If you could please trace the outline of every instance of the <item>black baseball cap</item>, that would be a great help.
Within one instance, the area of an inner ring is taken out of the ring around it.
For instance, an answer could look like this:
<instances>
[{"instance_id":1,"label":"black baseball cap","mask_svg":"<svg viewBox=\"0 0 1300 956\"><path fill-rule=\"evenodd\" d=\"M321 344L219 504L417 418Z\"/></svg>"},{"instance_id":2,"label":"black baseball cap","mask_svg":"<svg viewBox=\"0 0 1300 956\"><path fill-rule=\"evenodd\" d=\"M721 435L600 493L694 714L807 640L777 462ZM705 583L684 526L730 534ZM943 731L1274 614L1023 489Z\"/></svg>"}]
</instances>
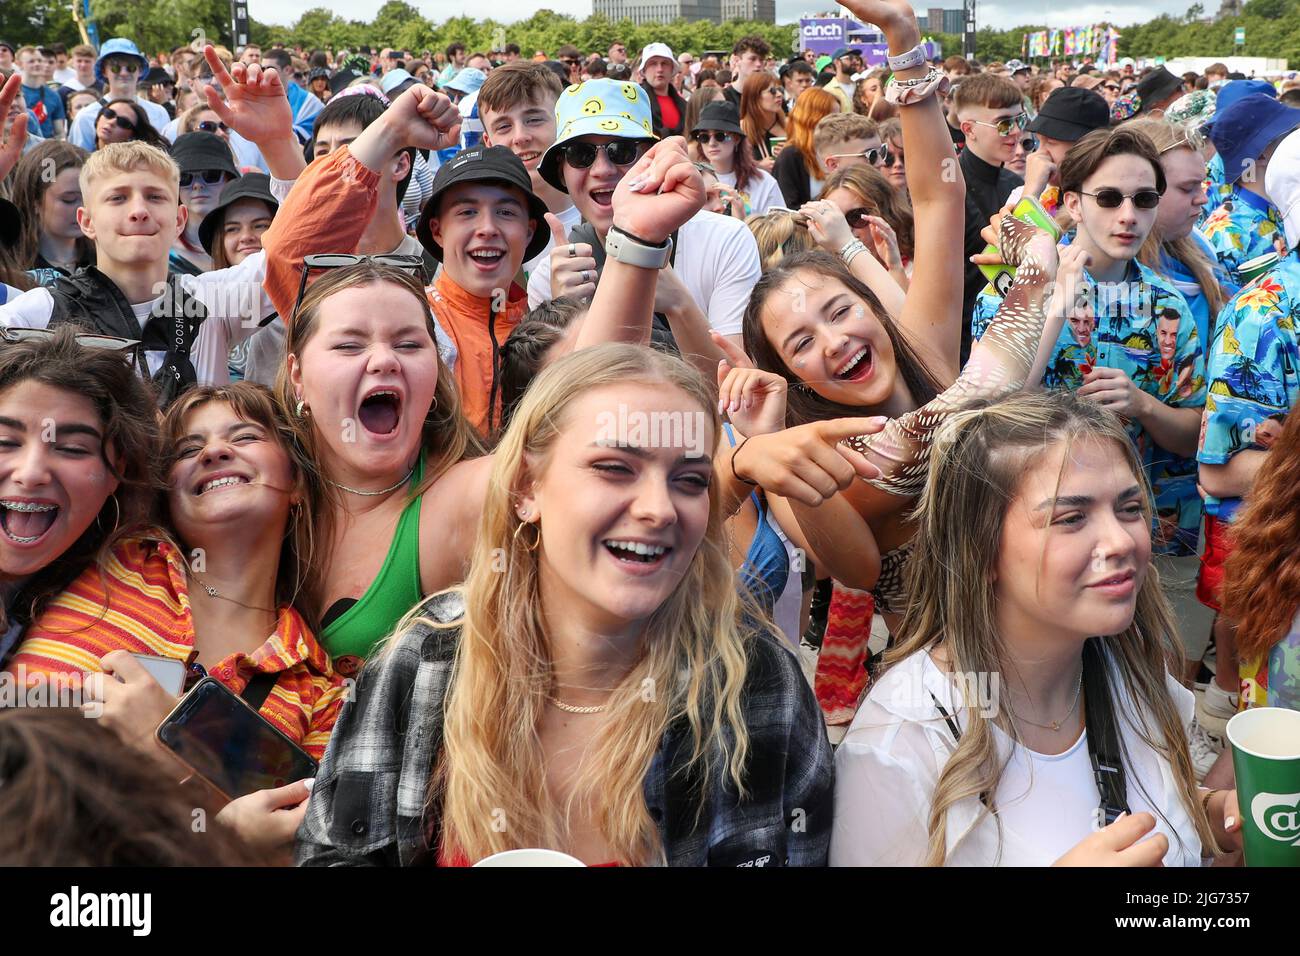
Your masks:
<instances>
[{"instance_id":1,"label":"black baseball cap","mask_svg":"<svg viewBox=\"0 0 1300 956\"><path fill-rule=\"evenodd\" d=\"M443 260L443 249L432 237L429 221L437 214L441 195L453 186L469 182L494 182L522 190L526 196L529 217L535 220L534 234L525 251L524 261L530 260L542 252L552 236L544 217L548 210L546 204L533 193L531 180L524 164L505 146L480 147L460 151L439 168L432 183L432 192L424 206L415 232L425 249L439 261Z\"/></svg>"},{"instance_id":2,"label":"black baseball cap","mask_svg":"<svg viewBox=\"0 0 1300 956\"><path fill-rule=\"evenodd\" d=\"M832 60L837 60L848 55L853 54L862 55L862 50L859 48L841 47L832 54Z\"/></svg>"},{"instance_id":3,"label":"black baseball cap","mask_svg":"<svg viewBox=\"0 0 1300 956\"><path fill-rule=\"evenodd\" d=\"M1094 130L1108 127L1110 122L1110 110L1105 98L1094 90L1071 86L1056 89L1045 100L1038 114L1028 125L1028 131L1065 141L1075 142Z\"/></svg>"},{"instance_id":4,"label":"black baseball cap","mask_svg":"<svg viewBox=\"0 0 1300 956\"><path fill-rule=\"evenodd\" d=\"M139 82L142 86L164 85L176 85L176 81L171 74L161 67L152 67Z\"/></svg>"},{"instance_id":5,"label":"black baseball cap","mask_svg":"<svg viewBox=\"0 0 1300 956\"><path fill-rule=\"evenodd\" d=\"M201 172L207 170L220 170L236 178L240 177L240 171L235 165L231 151L227 143L215 134L202 131L196 131L178 136L171 147L171 155L178 165L182 173Z\"/></svg>"},{"instance_id":6,"label":"black baseball cap","mask_svg":"<svg viewBox=\"0 0 1300 956\"><path fill-rule=\"evenodd\" d=\"M278 210L278 203L270 191L270 178L266 173L253 172L227 183L223 188L219 200L219 204L206 215L198 230L199 238L204 250L211 254L217 225L223 218L220 213L241 199L256 199L267 203L273 216Z\"/></svg>"}]
</instances>

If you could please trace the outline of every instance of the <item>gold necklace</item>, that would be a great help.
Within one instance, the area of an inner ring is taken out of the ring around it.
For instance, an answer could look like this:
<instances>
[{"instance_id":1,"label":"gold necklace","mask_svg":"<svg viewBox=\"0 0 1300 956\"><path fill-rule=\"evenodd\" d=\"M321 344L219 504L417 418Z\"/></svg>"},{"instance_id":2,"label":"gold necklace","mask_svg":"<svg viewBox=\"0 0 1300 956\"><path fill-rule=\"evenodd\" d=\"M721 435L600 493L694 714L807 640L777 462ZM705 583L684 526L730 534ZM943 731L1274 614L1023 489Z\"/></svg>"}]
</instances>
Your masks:
<instances>
[{"instance_id":1,"label":"gold necklace","mask_svg":"<svg viewBox=\"0 0 1300 956\"><path fill-rule=\"evenodd\" d=\"M603 712L608 704L583 706L573 705L565 702L551 695L547 695L547 700L562 711L574 714L591 714Z\"/></svg>"},{"instance_id":2,"label":"gold necklace","mask_svg":"<svg viewBox=\"0 0 1300 956\"><path fill-rule=\"evenodd\" d=\"M233 598L221 594L216 587L206 583L191 570L188 575L212 598L218 599L233 603L246 609L254 610L273 615L280 613L275 609L250 605Z\"/></svg>"},{"instance_id":3,"label":"gold necklace","mask_svg":"<svg viewBox=\"0 0 1300 956\"><path fill-rule=\"evenodd\" d=\"M1048 729L1054 731L1059 731L1064 721L1070 717L1074 712L1078 704L1081 695L1082 681L1083 674L1081 668L1079 679L1073 701L1069 709L1059 721L1051 721L1047 724L1040 723L1021 717L1016 717L1021 721L1043 729Z\"/></svg>"}]
</instances>

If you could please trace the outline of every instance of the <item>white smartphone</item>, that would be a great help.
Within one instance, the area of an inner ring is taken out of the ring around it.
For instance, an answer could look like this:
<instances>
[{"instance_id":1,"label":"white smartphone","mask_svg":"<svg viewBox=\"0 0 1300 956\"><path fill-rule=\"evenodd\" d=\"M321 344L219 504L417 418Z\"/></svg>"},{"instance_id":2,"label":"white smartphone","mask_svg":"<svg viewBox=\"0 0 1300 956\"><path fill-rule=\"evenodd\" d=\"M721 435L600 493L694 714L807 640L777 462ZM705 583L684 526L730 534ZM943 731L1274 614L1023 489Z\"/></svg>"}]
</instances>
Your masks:
<instances>
[{"instance_id":1,"label":"white smartphone","mask_svg":"<svg viewBox=\"0 0 1300 956\"><path fill-rule=\"evenodd\" d=\"M187 668L184 661L173 658L132 653L132 655L171 696L179 696L184 688Z\"/></svg>"}]
</instances>

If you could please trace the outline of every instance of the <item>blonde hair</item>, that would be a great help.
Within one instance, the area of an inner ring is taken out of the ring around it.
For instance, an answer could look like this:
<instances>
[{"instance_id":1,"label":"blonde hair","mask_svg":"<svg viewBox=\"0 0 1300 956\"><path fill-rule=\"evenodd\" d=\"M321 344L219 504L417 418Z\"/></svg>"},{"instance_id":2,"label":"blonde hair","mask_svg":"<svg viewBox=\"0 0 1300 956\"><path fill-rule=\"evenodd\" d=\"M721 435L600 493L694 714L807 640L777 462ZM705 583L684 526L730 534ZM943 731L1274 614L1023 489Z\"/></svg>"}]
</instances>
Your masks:
<instances>
[{"instance_id":1,"label":"blonde hair","mask_svg":"<svg viewBox=\"0 0 1300 956\"><path fill-rule=\"evenodd\" d=\"M999 403L957 412L936 432L927 484L917 508L917 530L909 568L925 570L910 576L910 596L894 649L886 654L887 667L942 644L954 673L1005 673L1005 651L999 636L991 576L1001 543L1005 517L1023 476L1052 448L1088 440L1107 442L1119 450L1143 489L1143 514L1150 521L1150 491L1134 446L1117 416L1071 393L1025 393ZM1182 722L1166 686L1167 674L1181 672L1182 646L1154 567L1148 569L1138 595L1134 620L1121 634L1096 636L1129 698L1147 711L1159 733L1153 740L1142 717L1130 720L1142 741L1170 763L1176 790L1204 848L1217 846L1200 801ZM946 845L947 814L961 801L980 795L987 799L986 813L996 814L995 796L1006 763L999 758L992 726L999 717L986 717L972 699L963 702L969 723L939 775L929 812L927 865L942 865L954 848ZM1015 723L1005 720L999 724L1019 744ZM1120 712L1112 689L1112 709Z\"/></svg>"},{"instance_id":2,"label":"blonde hair","mask_svg":"<svg viewBox=\"0 0 1300 956\"><path fill-rule=\"evenodd\" d=\"M127 141L107 145L91 153L81 168L79 179L84 205L89 206L91 198L91 187L95 180L110 175L122 173L145 172L152 173L167 181L175 197L179 200L179 166L163 149L138 141Z\"/></svg>"},{"instance_id":3,"label":"blonde hair","mask_svg":"<svg viewBox=\"0 0 1300 956\"><path fill-rule=\"evenodd\" d=\"M647 620L638 659L609 700L608 722L581 763L567 802L552 799L537 731L552 683L552 651L543 615L537 534L516 516L515 495L527 483L529 469L544 469L574 403L593 389L638 382L676 387L695 399L720 435L714 392L698 371L680 359L642 346L609 343L565 356L546 368L527 391L497 449L470 570L464 586L465 607L451 687L445 706L445 745L429 791L430 806L441 802L442 848L474 861L512 847L567 847L575 805L591 811L619 862L638 864L663 860L663 850L643 793L644 778L668 727L681 720L689 728L691 776L700 767L697 818L706 805L707 782L725 769L744 798L743 774L749 743L741 709L749 642L740 614L759 620L737 590L716 483L711 481L706 534L676 589ZM499 830L491 825L503 811L510 826Z\"/></svg>"},{"instance_id":4,"label":"blonde hair","mask_svg":"<svg viewBox=\"0 0 1300 956\"><path fill-rule=\"evenodd\" d=\"M1152 228L1139 251L1138 261L1159 273L1165 272L1161 253L1182 264L1190 271L1206 300L1211 318L1217 316L1228 298L1216 278L1211 260L1191 234L1178 239L1162 240L1156 228ZM1122 124L1123 128L1144 134L1152 141L1161 158L1167 153L1179 149L1189 150L1201 161L1200 148L1203 140L1201 136L1162 117L1138 117Z\"/></svg>"},{"instance_id":5,"label":"blonde hair","mask_svg":"<svg viewBox=\"0 0 1300 956\"><path fill-rule=\"evenodd\" d=\"M786 210L770 210L766 214L753 214L745 221L758 245L762 270L766 271L777 266L788 256L815 249L816 245L808 231L806 224L796 218L794 213Z\"/></svg>"},{"instance_id":6,"label":"blonde hair","mask_svg":"<svg viewBox=\"0 0 1300 956\"><path fill-rule=\"evenodd\" d=\"M314 555L314 564L305 572L302 589L315 617L323 611L323 570L331 562L330 543L333 539L335 517L344 506L337 490L328 481L321 463L323 446L312 417L298 413L298 403L290 380L287 361L280 367L274 391L281 411L291 428L298 451L311 466L307 469L307 501L317 505L313 521L297 522L295 534L296 553ZM419 302L431 341L436 343L435 326L422 283L405 270L364 262L358 265L332 270L308 288L294 316L286 316L285 355L301 358L302 350L318 331L320 307L329 297L346 289L386 283L405 289ZM434 348L438 372L433 404L426 414L422 436L422 450L427 456L423 480L412 492L412 500L421 495L455 463L482 453L482 446L474 430L462 414L455 380Z\"/></svg>"}]
</instances>

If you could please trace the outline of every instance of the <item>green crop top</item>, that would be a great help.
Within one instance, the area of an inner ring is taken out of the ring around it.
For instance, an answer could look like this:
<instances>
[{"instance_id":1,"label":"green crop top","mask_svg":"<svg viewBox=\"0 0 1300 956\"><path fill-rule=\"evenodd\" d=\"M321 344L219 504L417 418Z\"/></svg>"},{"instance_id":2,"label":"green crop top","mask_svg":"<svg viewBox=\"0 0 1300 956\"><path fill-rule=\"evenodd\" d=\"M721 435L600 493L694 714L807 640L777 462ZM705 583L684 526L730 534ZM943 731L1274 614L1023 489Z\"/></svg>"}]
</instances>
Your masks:
<instances>
[{"instance_id":1,"label":"green crop top","mask_svg":"<svg viewBox=\"0 0 1300 956\"><path fill-rule=\"evenodd\" d=\"M407 504L400 516L387 556L376 577L361 598L321 630L320 641L331 657L353 656L363 659L369 657L375 645L392 632L400 619L423 599L420 572L419 531L422 498L418 497ZM424 474L424 456L422 452L411 479L411 487L419 486Z\"/></svg>"}]
</instances>

